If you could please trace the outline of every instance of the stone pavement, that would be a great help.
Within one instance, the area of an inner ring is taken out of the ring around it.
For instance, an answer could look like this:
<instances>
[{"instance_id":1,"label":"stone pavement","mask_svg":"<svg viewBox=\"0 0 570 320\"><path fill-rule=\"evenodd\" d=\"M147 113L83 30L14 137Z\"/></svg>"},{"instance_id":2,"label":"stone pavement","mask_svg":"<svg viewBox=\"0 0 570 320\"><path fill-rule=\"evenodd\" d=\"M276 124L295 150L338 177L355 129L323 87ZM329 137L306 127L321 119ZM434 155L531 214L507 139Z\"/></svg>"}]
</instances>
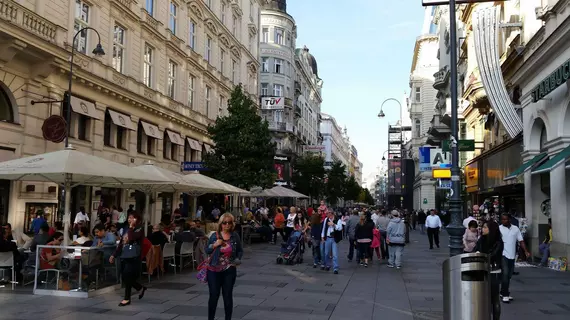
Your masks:
<instances>
[{"instance_id":1,"label":"stone pavement","mask_svg":"<svg viewBox=\"0 0 570 320\"><path fill-rule=\"evenodd\" d=\"M305 254L306 264L294 266L276 265L278 247L266 244L254 244L246 249L243 265L238 269L238 278L234 293L234 319L282 319L311 320L332 319L434 320L443 318L442 309L441 263L448 255L446 234L442 233L442 249L428 250L426 237L415 231L411 234L412 243L406 247L404 255L404 266L402 270L389 269L375 261L367 269L346 261L347 241L341 242L341 269L338 275L312 268L309 252ZM6 288L0 290L0 319L54 319L109 320L148 319L205 320L207 315L208 286L198 283L194 273L187 272L181 275L165 277L151 283L144 300L134 300L132 305L122 308L116 306L121 298L121 291L93 298L83 299L33 296L26 292L12 293ZM520 275L514 277L511 291L516 300L508 305L503 305L503 319L567 319L570 312L570 274L535 268L519 268ZM220 298L218 319L223 319L223 304Z\"/></svg>"}]
</instances>

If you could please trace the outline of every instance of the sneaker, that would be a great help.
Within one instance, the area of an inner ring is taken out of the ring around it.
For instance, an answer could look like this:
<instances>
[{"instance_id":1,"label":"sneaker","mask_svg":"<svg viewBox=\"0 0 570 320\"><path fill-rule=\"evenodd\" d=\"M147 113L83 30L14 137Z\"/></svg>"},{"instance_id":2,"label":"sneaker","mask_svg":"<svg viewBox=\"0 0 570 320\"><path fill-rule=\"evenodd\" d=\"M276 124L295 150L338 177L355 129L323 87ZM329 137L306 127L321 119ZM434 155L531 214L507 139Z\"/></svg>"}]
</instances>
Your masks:
<instances>
[{"instance_id":1,"label":"sneaker","mask_svg":"<svg viewBox=\"0 0 570 320\"><path fill-rule=\"evenodd\" d=\"M317 264L313 264L313 268L317 268Z\"/></svg>"},{"instance_id":2,"label":"sneaker","mask_svg":"<svg viewBox=\"0 0 570 320\"><path fill-rule=\"evenodd\" d=\"M321 266L321 270L325 270L325 266Z\"/></svg>"},{"instance_id":3,"label":"sneaker","mask_svg":"<svg viewBox=\"0 0 570 320\"><path fill-rule=\"evenodd\" d=\"M334 270L333 272L334 274L338 274L339 273L338 270Z\"/></svg>"},{"instance_id":4,"label":"sneaker","mask_svg":"<svg viewBox=\"0 0 570 320\"><path fill-rule=\"evenodd\" d=\"M401 269L402 267L401 266L397 266L396 269Z\"/></svg>"},{"instance_id":5,"label":"sneaker","mask_svg":"<svg viewBox=\"0 0 570 320\"><path fill-rule=\"evenodd\" d=\"M368 264L366 263L364 263L364 267L367 268L368 266Z\"/></svg>"},{"instance_id":6,"label":"sneaker","mask_svg":"<svg viewBox=\"0 0 570 320\"><path fill-rule=\"evenodd\" d=\"M394 265L390 264L388 264L387 267L390 268L394 268Z\"/></svg>"},{"instance_id":7,"label":"sneaker","mask_svg":"<svg viewBox=\"0 0 570 320\"><path fill-rule=\"evenodd\" d=\"M365 264L362 262L360 262L360 266L363 266Z\"/></svg>"},{"instance_id":8,"label":"sneaker","mask_svg":"<svg viewBox=\"0 0 570 320\"><path fill-rule=\"evenodd\" d=\"M510 303L510 301L509 297L502 297L502 302L505 303Z\"/></svg>"}]
</instances>

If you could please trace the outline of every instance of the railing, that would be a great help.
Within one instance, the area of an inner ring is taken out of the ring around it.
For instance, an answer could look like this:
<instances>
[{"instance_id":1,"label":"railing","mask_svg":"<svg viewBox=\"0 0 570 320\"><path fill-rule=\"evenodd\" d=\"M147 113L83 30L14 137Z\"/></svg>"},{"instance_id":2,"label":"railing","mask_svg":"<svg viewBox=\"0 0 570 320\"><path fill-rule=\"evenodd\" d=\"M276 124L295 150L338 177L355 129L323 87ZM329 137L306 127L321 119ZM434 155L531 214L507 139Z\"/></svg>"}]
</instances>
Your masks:
<instances>
[{"instance_id":1,"label":"railing","mask_svg":"<svg viewBox=\"0 0 570 320\"><path fill-rule=\"evenodd\" d=\"M8 21L18 26L51 42L56 43L57 41L57 36L58 26L14 1L12 0L0 0L0 19Z\"/></svg>"},{"instance_id":2,"label":"railing","mask_svg":"<svg viewBox=\"0 0 570 320\"><path fill-rule=\"evenodd\" d=\"M154 18L150 15L146 9L142 8L141 7L143 22L145 23L157 31L158 31L159 25L159 21Z\"/></svg>"},{"instance_id":3,"label":"railing","mask_svg":"<svg viewBox=\"0 0 570 320\"><path fill-rule=\"evenodd\" d=\"M268 123L269 127L270 130L281 131L289 132L293 133L294 131L294 125L290 123L282 122L269 121Z\"/></svg>"}]
</instances>

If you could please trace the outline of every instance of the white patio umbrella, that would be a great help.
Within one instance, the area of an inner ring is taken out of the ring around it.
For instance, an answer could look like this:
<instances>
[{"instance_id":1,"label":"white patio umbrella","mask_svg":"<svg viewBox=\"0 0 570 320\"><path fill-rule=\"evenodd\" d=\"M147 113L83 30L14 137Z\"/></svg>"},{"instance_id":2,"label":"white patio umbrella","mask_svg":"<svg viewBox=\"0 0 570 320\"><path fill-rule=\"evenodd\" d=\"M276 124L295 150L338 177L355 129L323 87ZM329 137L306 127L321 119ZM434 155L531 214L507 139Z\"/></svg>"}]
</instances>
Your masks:
<instances>
[{"instance_id":1,"label":"white patio umbrella","mask_svg":"<svg viewBox=\"0 0 570 320\"><path fill-rule=\"evenodd\" d=\"M108 160L95 156L77 151L71 147L63 150L17 159L0 163L0 179L26 181L51 182L59 184L65 188L64 221L64 245L68 244L69 236L71 189L76 186L83 185L101 186L146 183L161 183L168 182L162 177L151 174L142 175L139 170Z\"/></svg>"},{"instance_id":2,"label":"white patio umbrella","mask_svg":"<svg viewBox=\"0 0 570 320\"><path fill-rule=\"evenodd\" d=\"M248 195L249 193L248 191L218 180L196 172L194 172L184 175L185 181L210 186L209 188L219 190L216 192L212 192L210 193L231 194L239 194Z\"/></svg>"},{"instance_id":3,"label":"white patio umbrella","mask_svg":"<svg viewBox=\"0 0 570 320\"><path fill-rule=\"evenodd\" d=\"M307 198L309 197L305 195L295 191L295 190L287 188L280 186L276 186L268 190L270 194L274 194L276 196L274 197L287 198Z\"/></svg>"}]
</instances>

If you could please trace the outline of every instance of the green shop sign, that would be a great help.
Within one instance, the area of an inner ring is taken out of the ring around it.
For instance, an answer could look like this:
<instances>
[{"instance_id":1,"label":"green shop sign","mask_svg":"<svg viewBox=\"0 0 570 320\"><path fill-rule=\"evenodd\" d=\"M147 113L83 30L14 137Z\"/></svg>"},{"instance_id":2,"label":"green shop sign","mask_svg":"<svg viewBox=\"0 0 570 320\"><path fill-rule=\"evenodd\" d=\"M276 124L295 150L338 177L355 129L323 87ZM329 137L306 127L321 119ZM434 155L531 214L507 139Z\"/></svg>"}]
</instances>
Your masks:
<instances>
[{"instance_id":1,"label":"green shop sign","mask_svg":"<svg viewBox=\"0 0 570 320\"><path fill-rule=\"evenodd\" d=\"M552 73L538 84L531 92L533 103L537 102L542 99L553 91L560 86L570 79L570 60L568 60L559 67Z\"/></svg>"}]
</instances>

